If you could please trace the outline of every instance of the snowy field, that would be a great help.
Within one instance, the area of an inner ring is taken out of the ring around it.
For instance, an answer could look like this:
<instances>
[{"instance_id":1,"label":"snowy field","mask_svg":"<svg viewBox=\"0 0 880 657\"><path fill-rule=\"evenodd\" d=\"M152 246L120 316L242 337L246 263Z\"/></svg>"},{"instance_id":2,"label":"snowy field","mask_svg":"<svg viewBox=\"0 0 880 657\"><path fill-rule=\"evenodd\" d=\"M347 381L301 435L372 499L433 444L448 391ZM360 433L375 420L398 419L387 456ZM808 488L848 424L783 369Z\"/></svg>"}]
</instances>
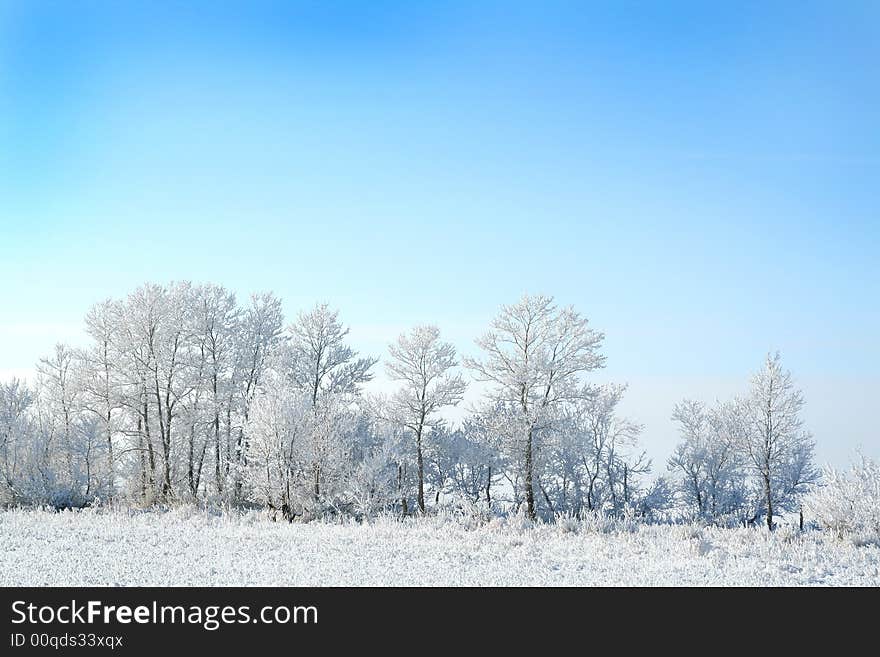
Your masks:
<instances>
[{"instance_id":1,"label":"snowy field","mask_svg":"<svg viewBox=\"0 0 880 657\"><path fill-rule=\"evenodd\" d=\"M367 525L314 523L306 524L273 523L261 514L221 516L191 509L162 512L85 511L81 512L16 511L0 512L0 585L149 585L479 585L725 585L880 585L880 546L858 546L815 531L801 535L785 527L771 535L765 530L728 530L690 526L642 526L592 521L532 526L517 518L472 526L446 517L400 522L384 518Z\"/></svg>"}]
</instances>

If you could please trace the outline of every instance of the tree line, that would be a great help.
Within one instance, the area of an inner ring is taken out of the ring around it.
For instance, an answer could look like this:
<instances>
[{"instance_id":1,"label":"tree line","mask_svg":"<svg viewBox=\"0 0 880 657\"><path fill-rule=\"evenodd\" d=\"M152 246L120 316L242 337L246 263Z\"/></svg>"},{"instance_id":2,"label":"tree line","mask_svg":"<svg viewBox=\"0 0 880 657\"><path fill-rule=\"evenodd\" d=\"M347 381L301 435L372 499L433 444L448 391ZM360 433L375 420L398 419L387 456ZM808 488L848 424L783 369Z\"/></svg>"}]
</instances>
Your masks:
<instances>
[{"instance_id":1,"label":"tree line","mask_svg":"<svg viewBox=\"0 0 880 657\"><path fill-rule=\"evenodd\" d=\"M650 480L651 464L638 444L644 427L618 413L626 385L591 383L590 374L605 365L601 334L573 307L560 307L548 296L528 296L503 307L477 342L479 356L461 359L435 326L416 326L390 344L383 368L396 389L388 396L364 393L380 362L353 351L338 312L321 303L285 322L280 299L270 293L252 295L245 305L221 285L145 284L124 298L95 304L84 317L90 344L80 349L60 344L40 362L32 384L13 379L0 386L0 503L12 505L49 504L60 508L105 503L145 506L189 502L262 507L287 520L346 515L362 518L384 511L419 515L449 504L490 513L524 512L533 518L598 512L658 519L687 515L721 523L754 523L797 508L800 496L819 478L813 462L813 441L799 419L804 400L777 355L770 355L742 398L711 406L685 399L673 409L683 437L667 465L667 474ZM459 424L449 423L446 411L461 404L470 379L479 382L484 393Z\"/></svg>"}]
</instances>

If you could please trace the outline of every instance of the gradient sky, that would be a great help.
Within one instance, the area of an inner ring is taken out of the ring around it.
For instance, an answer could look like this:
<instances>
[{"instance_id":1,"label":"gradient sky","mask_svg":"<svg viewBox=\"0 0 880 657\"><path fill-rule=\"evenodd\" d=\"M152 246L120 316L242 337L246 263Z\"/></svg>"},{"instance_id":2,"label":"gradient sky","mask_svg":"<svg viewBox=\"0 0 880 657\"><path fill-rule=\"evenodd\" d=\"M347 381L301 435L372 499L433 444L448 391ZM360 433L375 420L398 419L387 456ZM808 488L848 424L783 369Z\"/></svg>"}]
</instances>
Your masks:
<instances>
[{"instance_id":1,"label":"gradient sky","mask_svg":"<svg viewBox=\"0 0 880 657\"><path fill-rule=\"evenodd\" d=\"M184 279L222 283L241 294L269 289L282 296L288 316L320 299L339 307L357 348L381 356L393 336L416 322L433 322L466 354L499 306L527 291L548 293L582 311L606 336L607 367L597 379L631 382L625 412L646 425L643 442L660 470L676 439L670 406L685 395L707 400L741 391L767 351L779 349L807 395L806 421L816 436L819 459L845 465L857 447L879 458L880 338L880 4L839 2L637 3L387 2L233 3L0 2L0 377L27 373L56 341L82 342L82 316L89 305L105 297L123 295L142 282Z\"/></svg>"}]
</instances>

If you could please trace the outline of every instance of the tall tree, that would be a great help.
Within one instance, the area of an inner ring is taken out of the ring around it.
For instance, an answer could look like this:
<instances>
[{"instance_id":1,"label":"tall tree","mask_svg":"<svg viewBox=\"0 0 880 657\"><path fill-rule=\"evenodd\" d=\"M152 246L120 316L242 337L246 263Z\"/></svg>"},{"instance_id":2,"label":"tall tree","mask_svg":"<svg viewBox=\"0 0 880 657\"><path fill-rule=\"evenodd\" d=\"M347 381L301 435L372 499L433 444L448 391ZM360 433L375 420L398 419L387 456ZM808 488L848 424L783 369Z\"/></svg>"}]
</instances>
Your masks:
<instances>
[{"instance_id":1,"label":"tall tree","mask_svg":"<svg viewBox=\"0 0 880 657\"><path fill-rule=\"evenodd\" d=\"M83 407L94 415L99 423L106 447L106 485L108 498L112 501L116 494L116 467L114 451L115 415L120 407L119 377L117 373L121 363L116 342L118 338L116 334L120 310L118 303L108 299L93 306L86 314L86 331L93 340L91 347L85 350L82 357L84 365L83 388Z\"/></svg>"},{"instance_id":2,"label":"tall tree","mask_svg":"<svg viewBox=\"0 0 880 657\"><path fill-rule=\"evenodd\" d=\"M240 416L235 449L236 472L234 499L240 499L242 480L240 474L246 464L248 439L246 432L251 407L273 358L284 341L283 330L284 319L280 299L271 293L252 294L250 304L241 314L237 333L235 365L225 404L227 438L232 435L233 413L237 410Z\"/></svg>"},{"instance_id":3,"label":"tall tree","mask_svg":"<svg viewBox=\"0 0 880 657\"><path fill-rule=\"evenodd\" d=\"M393 380L402 381L403 385L392 397L390 407L394 419L412 434L415 442L417 463L417 504L421 513L425 514L423 441L426 431L435 424L437 411L444 407L456 406L461 400L467 385L459 374L453 374L450 370L458 365L454 347L450 343L441 341L439 329L430 325L414 327L408 334L401 334L395 343L389 346L391 361L386 364L387 375Z\"/></svg>"},{"instance_id":4,"label":"tall tree","mask_svg":"<svg viewBox=\"0 0 880 657\"><path fill-rule=\"evenodd\" d=\"M492 323L489 331L476 342L485 354L482 359L466 359L465 364L474 370L478 379L491 385L495 400L516 409L519 422L517 431L523 463L524 484L528 515L536 518L535 493L535 459L541 431L550 427L555 413L567 403L586 397L589 393L582 379L584 374L604 365L604 357L598 353L604 335L589 328L587 320L570 307L556 308L551 297L526 295L517 303L503 307Z\"/></svg>"},{"instance_id":5,"label":"tall tree","mask_svg":"<svg viewBox=\"0 0 880 657\"><path fill-rule=\"evenodd\" d=\"M91 493L90 454L79 454L77 422L80 411L81 389L79 385L81 378L77 376L77 370L80 365L76 351L64 344L58 343L50 356L41 359L37 365L39 389L42 397L44 413L43 427L54 437L58 437L53 451L63 459L66 483L72 497L78 497L83 493L87 498ZM80 490L81 474L81 465L85 465L85 483L84 490ZM85 457L83 461L79 460L81 456Z\"/></svg>"},{"instance_id":6,"label":"tall tree","mask_svg":"<svg viewBox=\"0 0 880 657\"><path fill-rule=\"evenodd\" d=\"M35 442L31 433L28 413L34 401L34 394L21 380L14 378L6 382L0 382L0 478L0 503L13 503L23 501L26 496L26 479L33 461Z\"/></svg>"},{"instance_id":7,"label":"tall tree","mask_svg":"<svg viewBox=\"0 0 880 657\"><path fill-rule=\"evenodd\" d=\"M818 475L813 462L813 442L810 434L804 430L800 415L804 404L803 394L795 385L789 371L783 369L779 352L767 355L764 366L752 379L750 393L739 405L743 424L739 437L740 443L762 486L767 528L773 530L773 518L777 506L785 509Z\"/></svg>"},{"instance_id":8,"label":"tall tree","mask_svg":"<svg viewBox=\"0 0 880 657\"><path fill-rule=\"evenodd\" d=\"M363 383L373 379L370 370L377 360L373 358L357 358L357 353L345 343L349 330L338 321L338 311L331 310L327 304L317 304L311 311L299 313L297 320L288 327L289 339L286 350L284 367L294 388L308 393L315 416L331 417L321 405L324 397L358 394ZM322 463L319 456L327 451L317 442L329 436L322 430L321 423L315 423L312 438L314 446L315 461L312 465L313 473L314 498L316 502L320 499Z\"/></svg>"},{"instance_id":9,"label":"tall tree","mask_svg":"<svg viewBox=\"0 0 880 657\"><path fill-rule=\"evenodd\" d=\"M289 326L289 352L287 360L289 376L296 387L309 393L313 405L317 404L321 396L325 394L357 392L362 384L372 379L371 369L378 359L372 358L357 358L357 353L344 342L350 330L338 321L338 311L331 310L327 304L317 304L311 311L299 313L297 320Z\"/></svg>"},{"instance_id":10,"label":"tall tree","mask_svg":"<svg viewBox=\"0 0 880 657\"><path fill-rule=\"evenodd\" d=\"M236 341L239 336L239 312L234 294L221 286L210 284L196 288L196 324L195 329L196 361L199 365L196 386L197 393L206 392L208 399L208 418L213 449L215 486L218 494L223 494L229 456L229 445L224 449L221 431L221 423L235 364ZM191 487L196 485L201 468L200 462L191 456L188 470ZM190 454L196 451L191 441Z\"/></svg>"}]
</instances>

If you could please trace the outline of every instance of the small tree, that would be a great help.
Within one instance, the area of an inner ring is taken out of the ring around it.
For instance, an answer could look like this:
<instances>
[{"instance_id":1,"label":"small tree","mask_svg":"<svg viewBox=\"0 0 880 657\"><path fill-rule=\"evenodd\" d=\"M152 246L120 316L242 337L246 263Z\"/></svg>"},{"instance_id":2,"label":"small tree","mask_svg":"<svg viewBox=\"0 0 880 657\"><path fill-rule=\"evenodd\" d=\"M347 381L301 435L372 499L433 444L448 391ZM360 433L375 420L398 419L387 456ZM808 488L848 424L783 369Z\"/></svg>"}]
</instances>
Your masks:
<instances>
[{"instance_id":1,"label":"small tree","mask_svg":"<svg viewBox=\"0 0 880 657\"><path fill-rule=\"evenodd\" d=\"M852 465L849 472L843 472L830 467L824 468L822 485L815 488L806 499L805 506L808 512L813 515L821 526L834 532L840 538L846 535L852 535L862 540L880 542L880 463L861 455L859 462Z\"/></svg>"}]
</instances>

